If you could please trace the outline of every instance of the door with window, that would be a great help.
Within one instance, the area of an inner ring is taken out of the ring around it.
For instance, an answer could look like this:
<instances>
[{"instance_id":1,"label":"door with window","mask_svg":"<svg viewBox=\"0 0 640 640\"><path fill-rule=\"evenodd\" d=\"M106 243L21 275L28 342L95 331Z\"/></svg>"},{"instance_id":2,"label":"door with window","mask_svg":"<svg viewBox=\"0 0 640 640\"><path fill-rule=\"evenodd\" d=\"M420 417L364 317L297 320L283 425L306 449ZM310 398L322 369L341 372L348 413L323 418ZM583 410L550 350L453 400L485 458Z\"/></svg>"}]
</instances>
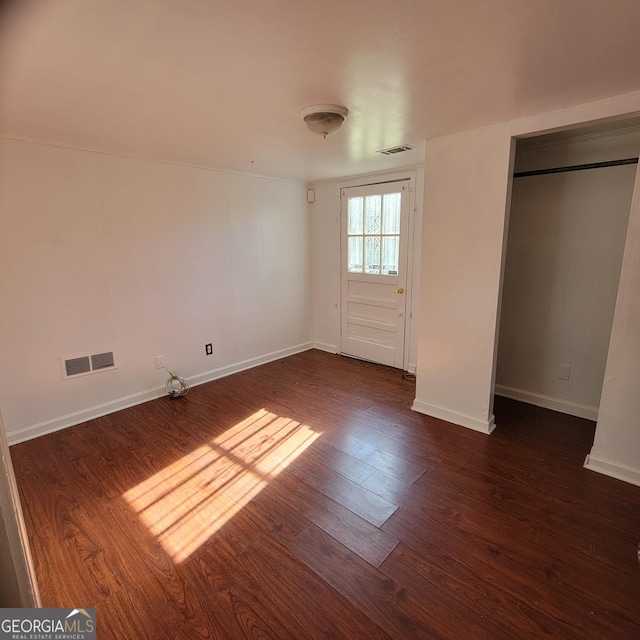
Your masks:
<instances>
[{"instance_id":1,"label":"door with window","mask_svg":"<svg viewBox=\"0 0 640 640\"><path fill-rule=\"evenodd\" d=\"M405 331L407 302L407 257L410 203L410 180L343 189L341 193L342 216L341 353L402 369L405 365Z\"/></svg>"}]
</instances>

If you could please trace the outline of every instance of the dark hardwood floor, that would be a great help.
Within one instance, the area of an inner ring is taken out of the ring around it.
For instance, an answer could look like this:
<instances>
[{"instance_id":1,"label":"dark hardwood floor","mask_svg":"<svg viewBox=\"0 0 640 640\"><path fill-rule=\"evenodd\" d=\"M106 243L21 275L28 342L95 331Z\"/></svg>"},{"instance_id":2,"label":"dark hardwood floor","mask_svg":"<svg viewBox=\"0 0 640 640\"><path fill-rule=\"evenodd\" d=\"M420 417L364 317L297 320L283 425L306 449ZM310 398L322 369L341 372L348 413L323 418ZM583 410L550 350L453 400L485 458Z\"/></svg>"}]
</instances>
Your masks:
<instances>
[{"instance_id":1,"label":"dark hardwood floor","mask_svg":"<svg viewBox=\"0 0 640 640\"><path fill-rule=\"evenodd\" d=\"M640 568L636 556L640 530L640 489L581 468L593 441L594 423L500 398L496 399L497 430L490 437L410 411L415 386L395 370L313 350L192 389L185 398L157 400L11 447L44 606L97 608L99 639L305 638L580 639L640 639Z\"/></svg>"}]
</instances>

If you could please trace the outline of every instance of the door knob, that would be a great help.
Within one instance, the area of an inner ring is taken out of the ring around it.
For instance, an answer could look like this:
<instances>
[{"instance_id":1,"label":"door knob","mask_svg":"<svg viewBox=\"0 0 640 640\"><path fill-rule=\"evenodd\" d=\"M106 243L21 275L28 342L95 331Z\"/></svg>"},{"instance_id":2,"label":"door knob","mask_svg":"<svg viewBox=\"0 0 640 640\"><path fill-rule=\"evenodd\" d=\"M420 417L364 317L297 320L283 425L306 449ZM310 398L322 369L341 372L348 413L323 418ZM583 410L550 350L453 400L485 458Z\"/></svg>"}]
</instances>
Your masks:
<instances>
[{"instance_id":1,"label":"door knob","mask_svg":"<svg viewBox=\"0 0 640 640\"><path fill-rule=\"evenodd\" d=\"M401 287L400 287L396 289L396 293L400 294L404 293L404 289Z\"/></svg>"}]
</instances>

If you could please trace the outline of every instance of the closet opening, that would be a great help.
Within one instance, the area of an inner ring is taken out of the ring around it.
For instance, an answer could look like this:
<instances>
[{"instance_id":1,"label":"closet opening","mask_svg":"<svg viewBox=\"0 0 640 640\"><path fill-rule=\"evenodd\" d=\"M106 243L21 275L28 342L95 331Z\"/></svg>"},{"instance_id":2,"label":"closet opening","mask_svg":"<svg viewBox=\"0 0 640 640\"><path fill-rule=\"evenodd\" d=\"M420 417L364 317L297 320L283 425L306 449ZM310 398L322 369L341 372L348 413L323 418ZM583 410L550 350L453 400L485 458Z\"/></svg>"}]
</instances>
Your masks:
<instances>
[{"instance_id":1,"label":"closet opening","mask_svg":"<svg viewBox=\"0 0 640 640\"><path fill-rule=\"evenodd\" d=\"M499 412L508 410L505 398L539 406L582 419L591 445L600 402L640 149L640 119L576 129L517 140L504 268L495 377L496 421L500 424Z\"/></svg>"}]
</instances>

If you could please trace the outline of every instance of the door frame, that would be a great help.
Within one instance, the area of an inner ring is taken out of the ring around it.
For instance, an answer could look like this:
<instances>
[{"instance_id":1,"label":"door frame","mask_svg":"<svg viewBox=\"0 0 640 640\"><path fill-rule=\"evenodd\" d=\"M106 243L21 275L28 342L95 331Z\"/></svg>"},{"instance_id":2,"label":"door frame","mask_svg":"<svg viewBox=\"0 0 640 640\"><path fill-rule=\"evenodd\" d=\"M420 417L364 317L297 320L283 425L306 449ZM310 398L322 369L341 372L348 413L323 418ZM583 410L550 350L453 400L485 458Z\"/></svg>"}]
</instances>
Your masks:
<instances>
[{"instance_id":1,"label":"door frame","mask_svg":"<svg viewBox=\"0 0 640 640\"><path fill-rule=\"evenodd\" d=\"M10 453L1 414L0 415L0 525L2 542L9 557L6 570L0 580L0 591L9 602L4 606L33 608L42 606L33 561L31 555L28 535L24 519Z\"/></svg>"},{"instance_id":2,"label":"door frame","mask_svg":"<svg viewBox=\"0 0 640 640\"><path fill-rule=\"evenodd\" d=\"M343 232L344 224L343 190L346 189L382 185L398 182L409 181L409 189L406 194L409 199L408 212L406 270L407 268L406 289L405 328L403 350L403 370L414 374L418 365L410 362L414 323L414 293L415 273L420 267L415 264L416 250L416 220L417 216L416 197L416 188L417 182L416 169L412 168L402 172L366 176L359 180L354 180L340 185L340 209L338 218L339 226L340 267L339 272L340 277L339 292L339 336L338 353L345 355L342 351L343 315L343 274L346 251L345 240Z\"/></svg>"},{"instance_id":3,"label":"door frame","mask_svg":"<svg viewBox=\"0 0 640 640\"><path fill-rule=\"evenodd\" d=\"M543 395L537 397L532 393L522 393L518 390L505 387L498 391L497 379L498 357L500 346L500 331L505 277L507 269L507 251L510 237L511 210L513 198L513 190L515 166L517 157L517 144L524 136L512 136L509 169L509 179L507 187L507 204L505 210L505 218L501 262L499 292L496 320L496 338L494 346L494 352L491 387L492 393L490 406L492 415L495 396L510 398L529 404L549 409L598 423L600 406L596 407L595 416L589 407L572 402L554 398L549 399ZM624 265L624 255L627 249L627 238L633 210L633 197L640 187L640 164L636 170L636 176L631 196L632 200L621 258L621 271L616 283L618 291ZM598 137L606 137L610 135L621 135L619 130L613 128L609 130L601 130L595 122L593 126L598 133ZM613 311L614 318L608 339L610 344L618 303L617 296ZM527 136L528 139L545 136L550 131L543 131ZM589 126L578 124L567 129L567 133L574 129L586 130ZM606 371L611 353L609 348L604 364L605 380L606 382ZM633 121L638 118L628 118ZM569 145L571 140L564 143ZM634 128L631 124L629 128Z\"/></svg>"}]
</instances>

